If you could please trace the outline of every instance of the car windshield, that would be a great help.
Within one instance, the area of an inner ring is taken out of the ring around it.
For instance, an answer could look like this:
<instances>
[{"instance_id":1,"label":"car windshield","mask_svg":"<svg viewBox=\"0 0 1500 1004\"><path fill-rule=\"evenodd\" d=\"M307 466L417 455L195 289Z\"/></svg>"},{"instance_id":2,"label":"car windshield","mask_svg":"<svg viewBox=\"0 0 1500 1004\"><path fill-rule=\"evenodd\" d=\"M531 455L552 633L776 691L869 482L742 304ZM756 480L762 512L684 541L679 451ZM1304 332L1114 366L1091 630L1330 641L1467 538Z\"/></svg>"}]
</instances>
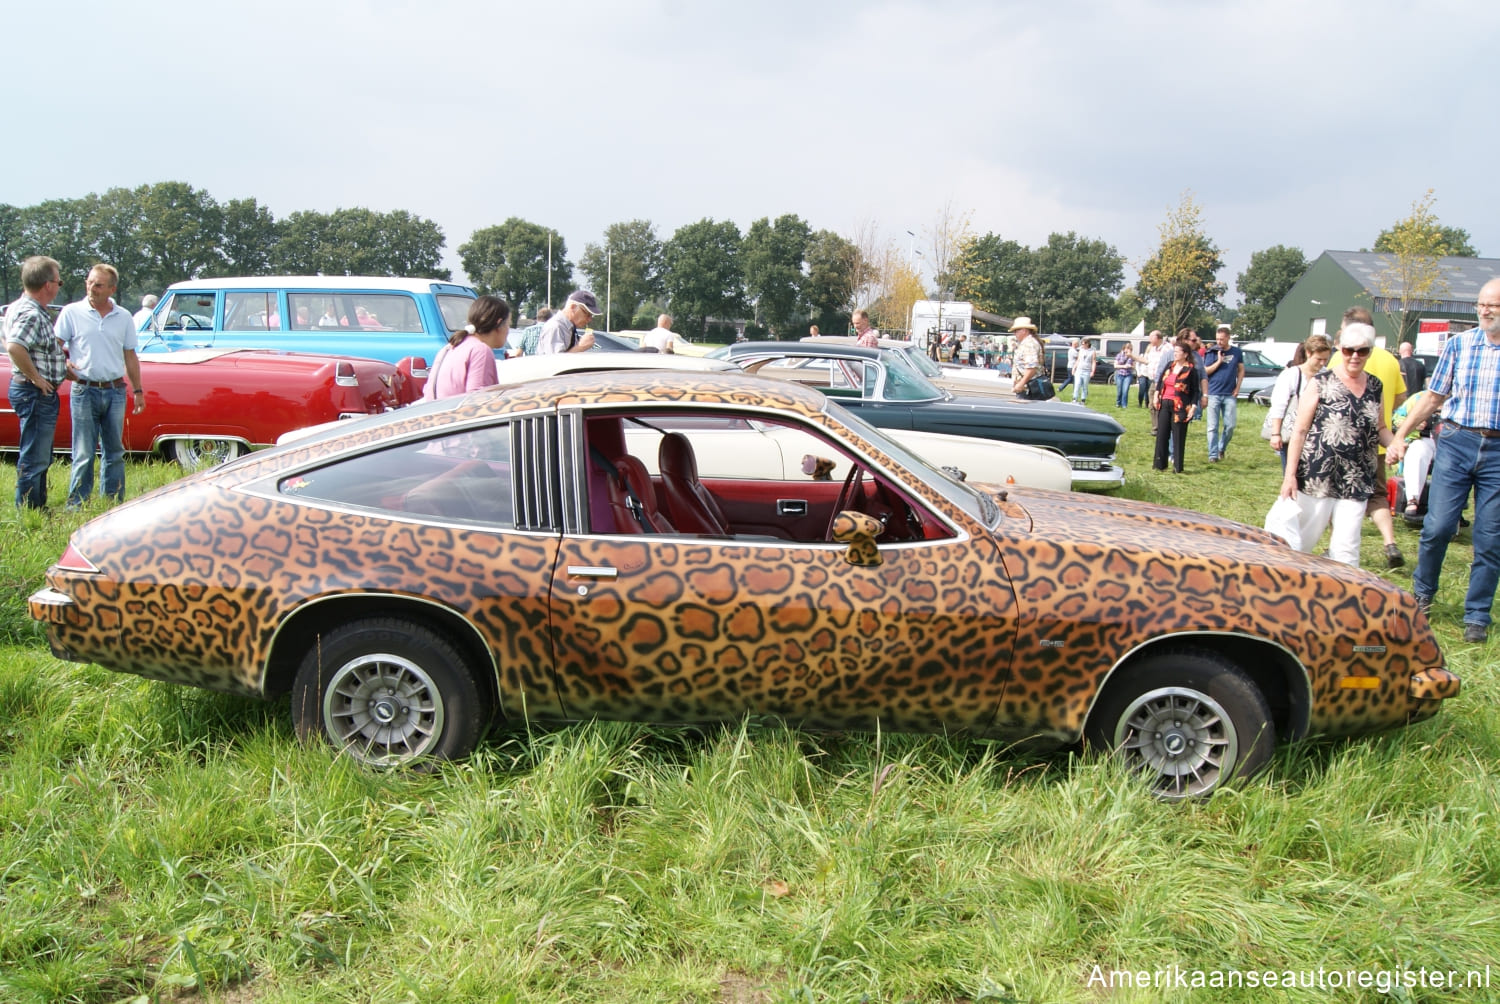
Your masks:
<instances>
[{"instance_id":1,"label":"car windshield","mask_svg":"<svg viewBox=\"0 0 1500 1004\"><path fill-rule=\"evenodd\" d=\"M935 488L951 503L962 508L972 516L993 528L1000 515L1000 510L992 499L956 477L950 470L937 468L835 401L829 399L825 404L825 411L859 435L879 447L902 466Z\"/></svg>"},{"instance_id":2,"label":"car windshield","mask_svg":"<svg viewBox=\"0 0 1500 1004\"><path fill-rule=\"evenodd\" d=\"M436 299L443 317L444 324L451 333L464 327L467 323L468 312L474 301L474 297L448 294L437 294Z\"/></svg>"},{"instance_id":3,"label":"car windshield","mask_svg":"<svg viewBox=\"0 0 1500 1004\"><path fill-rule=\"evenodd\" d=\"M897 350L913 364L914 368L929 378L937 378L943 375L942 367L925 354L913 348Z\"/></svg>"},{"instance_id":4,"label":"car windshield","mask_svg":"<svg viewBox=\"0 0 1500 1004\"><path fill-rule=\"evenodd\" d=\"M926 377L919 372L903 352L892 350L882 352L882 360L886 366L886 375L884 392L886 401L917 401L938 400L944 397L944 393Z\"/></svg>"}]
</instances>

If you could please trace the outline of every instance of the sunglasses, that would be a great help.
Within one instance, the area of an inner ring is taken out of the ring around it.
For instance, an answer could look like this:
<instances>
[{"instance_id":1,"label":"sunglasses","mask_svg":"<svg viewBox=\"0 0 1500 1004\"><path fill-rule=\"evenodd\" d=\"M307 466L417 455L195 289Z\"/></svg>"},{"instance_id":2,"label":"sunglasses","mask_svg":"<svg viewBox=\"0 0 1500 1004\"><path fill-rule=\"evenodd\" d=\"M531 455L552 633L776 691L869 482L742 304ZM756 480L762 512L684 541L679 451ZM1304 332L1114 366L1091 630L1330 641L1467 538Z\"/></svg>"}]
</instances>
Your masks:
<instances>
[{"instance_id":1,"label":"sunglasses","mask_svg":"<svg viewBox=\"0 0 1500 1004\"><path fill-rule=\"evenodd\" d=\"M1346 357L1354 357L1352 356L1364 357L1369 356L1372 350L1371 347L1361 347L1357 348L1349 347L1341 347L1342 354Z\"/></svg>"}]
</instances>

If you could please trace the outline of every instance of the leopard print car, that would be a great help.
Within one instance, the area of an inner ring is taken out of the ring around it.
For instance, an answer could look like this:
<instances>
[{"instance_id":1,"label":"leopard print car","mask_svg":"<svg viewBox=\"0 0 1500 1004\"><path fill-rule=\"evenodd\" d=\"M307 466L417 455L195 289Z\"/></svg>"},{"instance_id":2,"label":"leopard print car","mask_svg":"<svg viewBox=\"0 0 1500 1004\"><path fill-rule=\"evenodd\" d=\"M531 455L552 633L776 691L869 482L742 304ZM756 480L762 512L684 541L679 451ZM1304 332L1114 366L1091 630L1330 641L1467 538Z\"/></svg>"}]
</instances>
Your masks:
<instances>
[{"instance_id":1,"label":"leopard print car","mask_svg":"<svg viewBox=\"0 0 1500 1004\"><path fill-rule=\"evenodd\" d=\"M125 504L81 528L30 604L57 655L169 682L268 697L289 694L299 733L325 737L371 763L464 756L491 722L604 718L697 723L768 713L808 727L963 730L984 736L1123 749L1166 799L1202 795L1264 766L1277 739L1361 733L1428 718L1460 690L1412 597L1377 577L1290 550L1259 529L1154 505L1068 493L964 485L932 469L816 393L791 384L738 375L642 373L571 376L440 402L252 456ZM747 466L769 443L786 451L785 476L698 477L696 459L728 456ZM817 481L802 471L803 456L838 457L846 476Z\"/></svg>"}]
</instances>

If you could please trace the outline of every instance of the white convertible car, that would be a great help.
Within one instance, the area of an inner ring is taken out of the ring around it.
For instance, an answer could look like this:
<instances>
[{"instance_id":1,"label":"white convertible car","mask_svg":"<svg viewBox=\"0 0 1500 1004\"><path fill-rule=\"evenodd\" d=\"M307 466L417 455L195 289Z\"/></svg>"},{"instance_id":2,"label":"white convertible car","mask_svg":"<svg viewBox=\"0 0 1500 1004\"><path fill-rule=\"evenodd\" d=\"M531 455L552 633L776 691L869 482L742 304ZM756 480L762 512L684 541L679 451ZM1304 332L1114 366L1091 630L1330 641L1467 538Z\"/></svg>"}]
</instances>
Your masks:
<instances>
[{"instance_id":1,"label":"white convertible car","mask_svg":"<svg viewBox=\"0 0 1500 1004\"><path fill-rule=\"evenodd\" d=\"M1010 484L1065 491L1071 489L1072 471L1068 461L1058 454L1034 447L961 436L884 428L883 433L934 465L976 483ZM770 430L755 422L743 422L732 428L678 430L689 434L694 443L700 475L714 478L761 477L783 478L804 465L809 445L788 440L788 429ZM622 369L667 369L694 372L740 369L728 361L653 353L587 352L522 357L503 361L498 367L500 383L508 385L566 373ZM833 457L836 462L829 476L842 478L848 464ZM632 454L654 458L656 451L642 443ZM640 428L627 433L645 440L659 434Z\"/></svg>"}]
</instances>

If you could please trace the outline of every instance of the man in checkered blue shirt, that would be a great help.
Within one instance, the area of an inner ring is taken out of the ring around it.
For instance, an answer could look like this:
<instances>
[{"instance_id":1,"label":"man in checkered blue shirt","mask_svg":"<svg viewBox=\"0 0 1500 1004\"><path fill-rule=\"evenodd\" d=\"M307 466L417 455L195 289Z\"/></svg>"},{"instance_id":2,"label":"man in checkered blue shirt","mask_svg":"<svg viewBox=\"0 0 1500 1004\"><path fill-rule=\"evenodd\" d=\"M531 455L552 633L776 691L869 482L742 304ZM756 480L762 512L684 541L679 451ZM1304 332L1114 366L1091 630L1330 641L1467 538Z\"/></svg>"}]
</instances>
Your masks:
<instances>
[{"instance_id":1,"label":"man in checkered blue shirt","mask_svg":"<svg viewBox=\"0 0 1500 1004\"><path fill-rule=\"evenodd\" d=\"M17 508L46 508L48 473L59 409L57 388L66 378L66 355L55 337L52 319L46 309L60 291L60 264L47 256L32 256L21 264L22 296L9 306L4 321L6 351L13 365L9 398L20 424L16 501Z\"/></svg>"},{"instance_id":2,"label":"man in checkered blue shirt","mask_svg":"<svg viewBox=\"0 0 1500 1004\"><path fill-rule=\"evenodd\" d=\"M1439 408L1442 425L1435 435L1436 451L1413 586L1419 605L1427 609L1433 600L1449 541L1457 530L1460 513L1472 489L1476 505L1472 533L1474 555L1464 607L1465 641L1486 641L1497 584L1500 580L1500 277L1483 285L1476 304L1479 327L1447 340L1424 396L1402 423L1387 454L1388 462L1397 463L1405 452L1405 438Z\"/></svg>"}]
</instances>

